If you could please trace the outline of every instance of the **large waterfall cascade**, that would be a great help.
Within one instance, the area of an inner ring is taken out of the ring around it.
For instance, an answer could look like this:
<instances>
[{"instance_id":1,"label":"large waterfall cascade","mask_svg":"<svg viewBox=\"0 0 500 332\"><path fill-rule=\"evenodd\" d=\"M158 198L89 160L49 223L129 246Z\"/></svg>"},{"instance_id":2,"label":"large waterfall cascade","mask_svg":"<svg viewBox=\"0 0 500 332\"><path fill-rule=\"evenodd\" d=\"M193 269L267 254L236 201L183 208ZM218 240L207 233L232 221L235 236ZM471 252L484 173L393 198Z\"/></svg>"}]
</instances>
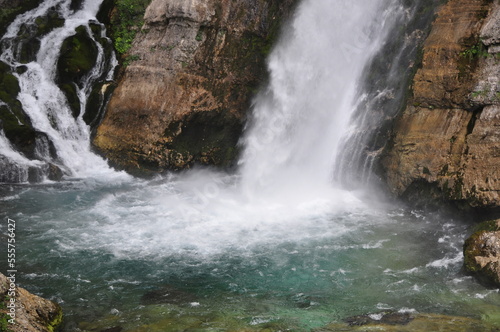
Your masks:
<instances>
[{"instance_id":1,"label":"large waterfall cascade","mask_svg":"<svg viewBox=\"0 0 500 332\"><path fill-rule=\"evenodd\" d=\"M363 69L381 46L396 20L403 15L403 6L397 1L373 1L368 3L363 1L304 1L291 25L269 59L270 84L256 99L252 116L243 140L244 152L240 162L243 186L249 190L256 190L260 195L265 188L288 187L294 184L302 185L307 184L312 189L331 185L333 170L341 139L351 130L349 121L360 97L359 82Z\"/></svg>"}]
</instances>

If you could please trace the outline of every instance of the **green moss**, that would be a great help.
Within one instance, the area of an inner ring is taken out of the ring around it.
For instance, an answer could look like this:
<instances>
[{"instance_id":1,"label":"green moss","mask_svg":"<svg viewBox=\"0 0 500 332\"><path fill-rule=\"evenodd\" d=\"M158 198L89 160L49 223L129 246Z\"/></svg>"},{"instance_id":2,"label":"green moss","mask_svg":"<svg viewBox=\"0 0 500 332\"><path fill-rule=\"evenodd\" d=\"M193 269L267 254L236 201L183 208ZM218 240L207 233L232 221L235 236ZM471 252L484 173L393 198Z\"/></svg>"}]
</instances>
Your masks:
<instances>
[{"instance_id":1,"label":"green moss","mask_svg":"<svg viewBox=\"0 0 500 332\"><path fill-rule=\"evenodd\" d=\"M60 17L58 12L54 10L49 11L47 15L38 17L34 20L37 26L37 29L35 37L39 38L55 29L63 26L65 21L62 17Z\"/></svg>"},{"instance_id":2,"label":"green moss","mask_svg":"<svg viewBox=\"0 0 500 332\"><path fill-rule=\"evenodd\" d=\"M475 257L481 255L481 246L480 239L487 231L480 231L475 233L465 241L464 248L464 264L465 270L471 273L476 273L480 271L481 267L476 262Z\"/></svg>"},{"instance_id":3,"label":"green moss","mask_svg":"<svg viewBox=\"0 0 500 332\"><path fill-rule=\"evenodd\" d=\"M96 46L88 34L86 29L83 25L76 29L76 34L66 39L63 43L61 49L60 57L57 63L59 80L65 82L74 81L79 79L89 72L94 67L96 63L98 51Z\"/></svg>"},{"instance_id":4,"label":"green moss","mask_svg":"<svg viewBox=\"0 0 500 332\"><path fill-rule=\"evenodd\" d=\"M48 10L46 15L35 18L34 22L21 25L15 42L18 44L18 58L21 63L27 63L36 60L36 56L39 50L41 37L53 30L64 25L64 20L60 15L55 7Z\"/></svg>"},{"instance_id":5,"label":"green moss","mask_svg":"<svg viewBox=\"0 0 500 332\"><path fill-rule=\"evenodd\" d=\"M135 61L137 61L141 58L137 55L128 55L130 56L126 56L124 61L123 62L124 65L127 66L131 63ZM184 66L184 63L183 64Z\"/></svg>"},{"instance_id":6,"label":"green moss","mask_svg":"<svg viewBox=\"0 0 500 332\"><path fill-rule=\"evenodd\" d=\"M144 23L143 18L145 11L151 0L116 0L115 5L115 11L111 19L111 37L114 42L114 47L120 56L127 54L137 33Z\"/></svg>"},{"instance_id":7,"label":"green moss","mask_svg":"<svg viewBox=\"0 0 500 332\"><path fill-rule=\"evenodd\" d=\"M57 82L59 87L66 97L71 110L74 116L78 117L81 112L81 107L79 98L77 94L77 85L81 84L81 79L91 71L96 64L98 52L97 46L90 36L85 26L81 26L76 29L76 34L65 39L61 47L61 54L58 60L57 67ZM95 35L100 32L94 31Z\"/></svg>"},{"instance_id":8,"label":"green moss","mask_svg":"<svg viewBox=\"0 0 500 332\"><path fill-rule=\"evenodd\" d=\"M49 319L46 323L46 327L48 331L52 332L56 331L58 327L59 327L63 320L63 313L62 308L58 305L56 303L57 308L57 312L51 317Z\"/></svg>"},{"instance_id":9,"label":"green moss","mask_svg":"<svg viewBox=\"0 0 500 332\"><path fill-rule=\"evenodd\" d=\"M491 221L486 221L481 223L477 225L473 228L472 233L475 233L483 231L490 232L499 231L500 229L498 226L498 220L489 220Z\"/></svg>"}]
</instances>

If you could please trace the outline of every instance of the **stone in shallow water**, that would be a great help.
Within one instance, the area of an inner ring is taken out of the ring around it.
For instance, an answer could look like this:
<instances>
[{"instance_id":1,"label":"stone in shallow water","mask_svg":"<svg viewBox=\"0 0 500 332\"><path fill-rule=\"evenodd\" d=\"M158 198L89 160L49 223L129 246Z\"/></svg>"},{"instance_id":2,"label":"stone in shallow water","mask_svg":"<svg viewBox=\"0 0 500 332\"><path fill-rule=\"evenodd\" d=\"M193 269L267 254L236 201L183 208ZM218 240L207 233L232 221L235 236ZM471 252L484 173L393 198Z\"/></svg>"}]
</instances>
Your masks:
<instances>
[{"instance_id":1,"label":"stone in shallow water","mask_svg":"<svg viewBox=\"0 0 500 332\"><path fill-rule=\"evenodd\" d=\"M399 325L405 325L412 321L415 318L408 313L388 312L383 312L379 313L373 314L349 317L344 321L350 326L360 326L370 324L376 324Z\"/></svg>"},{"instance_id":2,"label":"stone in shallow water","mask_svg":"<svg viewBox=\"0 0 500 332\"><path fill-rule=\"evenodd\" d=\"M478 331L487 332L500 331L500 328L488 324L479 320L471 318L455 316L450 316L435 314L408 314L412 318L407 324L403 318L404 325L398 324L396 320L389 319L389 322L375 321L360 325L349 325L349 323L333 323L325 327L312 330L315 332L351 331L377 331L400 332L425 332L432 331L455 332L463 332ZM356 317L369 317L370 315Z\"/></svg>"},{"instance_id":3,"label":"stone in shallow water","mask_svg":"<svg viewBox=\"0 0 500 332\"><path fill-rule=\"evenodd\" d=\"M117 327L108 328L100 331L103 332L122 332L123 330L123 328L119 326L115 326Z\"/></svg>"},{"instance_id":4,"label":"stone in shallow water","mask_svg":"<svg viewBox=\"0 0 500 332\"><path fill-rule=\"evenodd\" d=\"M158 304L166 304L189 305L197 300L195 295L175 288L171 286L166 286L161 289L155 290L147 293L142 296L141 300L141 304L145 305Z\"/></svg>"},{"instance_id":5,"label":"stone in shallow water","mask_svg":"<svg viewBox=\"0 0 500 332\"><path fill-rule=\"evenodd\" d=\"M500 220L495 220L482 223L476 227L475 232L465 241L464 248L464 263L466 271L476 276L482 282L489 285L500 286Z\"/></svg>"}]
</instances>

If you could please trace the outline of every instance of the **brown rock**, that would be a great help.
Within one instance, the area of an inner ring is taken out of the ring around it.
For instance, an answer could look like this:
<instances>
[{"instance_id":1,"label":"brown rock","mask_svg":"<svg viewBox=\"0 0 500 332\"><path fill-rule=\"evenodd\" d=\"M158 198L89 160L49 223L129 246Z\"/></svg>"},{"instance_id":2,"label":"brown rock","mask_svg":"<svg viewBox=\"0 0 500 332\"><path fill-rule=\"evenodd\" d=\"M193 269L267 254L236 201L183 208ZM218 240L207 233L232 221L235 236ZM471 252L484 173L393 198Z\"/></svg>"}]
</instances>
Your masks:
<instances>
[{"instance_id":1,"label":"brown rock","mask_svg":"<svg viewBox=\"0 0 500 332\"><path fill-rule=\"evenodd\" d=\"M438 197L476 207L499 207L500 147L500 97L500 62L496 59L496 43L500 38L498 26L500 22L500 10L494 2L484 0L450 0L440 9L429 36L424 45L422 68L418 70L414 78L413 95L406 109L395 123L393 140L383 158L382 163L389 186L396 195L411 197L411 192L427 187L427 194L433 192L431 199ZM495 56L488 56L491 51ZM486 40L485 45L480 40Z\"/></svg>"},{"instance_id":2,"label":"brown rock","mask_svg":"<svg viewBox=\"0 0 500 332\"><path fill-rule=\"evenodd\" d=\"M478 277L479 280L491 285L498 286L500 285L500 220L495 220L480 224L477 228L476 232L467 239L464 245L464 265L466 270Z\"/></svg>"},{"instance_id":3,"label":"brown rock","mask_svg":"<svg viewBox=\"0 0 500 332\"><path fill-rule=\"evenodd\" d=\"M260 1L256 0L214 1L153 0L146 12L144 26L134 41L130 55L137 59L127 66L110 101L105 118L97 131L94 143L97 148L117 166L133 171L146 171L157 172L169 169L180 169L188 167L194 163L227 166L237 157L236 145L242 130L243 117L249 106L253 90L261 84L266 75L265 58L277 29L279 19L291 10L294 0L281 1L275 0Z\"/></svg>"},{"instance_id":4,"label":"brown rock","mask_svg":"<svg viewBox=\"0 0 500 332\"><path fill-rule=\"evenodd\" d=\"M62 322L62 310L60 306L53 302L32 294L22 288L17 287L11 288L9 279L4 275L0 273L0 293L7 309L1 309L0 313L6 321L12 318L6 314L11 311L8 306L11 298L15 298L15 313L14 324L7 322L7 327L13 332L53 332L56 327ZM13 291L15 288L16 297L10 296Z\"/></svg>"}]
</instances>

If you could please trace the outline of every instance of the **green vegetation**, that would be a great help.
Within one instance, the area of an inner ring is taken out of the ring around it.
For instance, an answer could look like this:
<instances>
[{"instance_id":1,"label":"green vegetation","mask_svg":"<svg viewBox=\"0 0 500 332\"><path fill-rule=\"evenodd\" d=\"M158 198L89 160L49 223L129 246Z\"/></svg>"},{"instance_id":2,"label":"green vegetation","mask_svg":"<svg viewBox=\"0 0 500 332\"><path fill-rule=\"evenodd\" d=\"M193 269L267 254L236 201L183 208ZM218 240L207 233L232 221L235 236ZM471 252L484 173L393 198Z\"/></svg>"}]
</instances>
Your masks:
<instances>
[{"instance_id":1,"label":"green vegetation","mask_svg":"<svg viewBox=\"0 0 500 332\"><path fill-rule=\"evenodd\" d=\"M470 96L474 99L478 97L486 97L488 93L489 92L484 90L482 91L473 91Z\"/></svg>"},{"instance_id":2,"label":"green vegetation","mask_svg":"<svg viewBox=\"0 0 500 332\"><path fill-rule=\"evenodd\" d=\"M128 52L137 33L144 23L143 18L145 11L151 0L116 0L116 11L111 19L111 27L112 25L111 33L116 51L122 56Z\"/></svg>"},{"instance_id":3,"label":"green vegetation","mask_svg":"<svg viewBox=\"0 0 500 332\"><path fill-rule=\"evenodd\" d=\"M63 320L63 312L61 307L57 304L57 312L49 318L46 322L46 326L48 331L52 332L56 331Z\"/></svg>"},{"instance_id":4,"label":"green vegetation","mask_svg":"<svg viewBox=\"0 0 500 332\"><path fill-rule=\"evenodd\" d=\"M464 42L465 49L459 53L458 65L459 75L458 74L459 79L468 80L471 78L471 74L476 68L481 57L486 57L490 56L481 41L476 38L470 38L473 39Z\"/></svg>"},{"instance_id":5,"label":"green vegetation","mask_svg":"<svg viewBox=\"0 0 500 332\"><path fill-rule=\"evenodd\" d=\"M128 66L131 62L136 61L137 61L141 58L137 55L130 55L126 57L123 63L126 66Z\"/></svg>"},{"instance_id":6,"label":"green vegetation","mask_svg":"<svg viewBox=\"0 0 500 332\"><path fill-rule=\"evenodd\" d=\"M477 42L477 43L466 49L460 53L460 56L463 57L471 59L475 57L481 56L482 57L486 57L490 56L486 49L482 43L483 42Z\"/></svg>"},{"instance_id":7,"label":"green vegetation","mask_svg":"<svg viewBox=\"0 0 500 332\"><path fill-rule=\"evenodd\" d=\"M195 41L201 42L203 39L203 33L202 29L200 29L197 34L195 38L197 40Z\"/></svg>"},{"instance_id":8,"label":"green vegetation","mask_svg":"<svg viewBox=\"0 0 500 332\"><path fill-rule=\"evenodd\" d=\"M0 332L11 332L11 330L9 327L9 323L8 321L11 317L5 312L3 312L7 310L6 304L9 300L9 296L5 296L4 300L0 302Z\"/></svg>"}]
</instances>

